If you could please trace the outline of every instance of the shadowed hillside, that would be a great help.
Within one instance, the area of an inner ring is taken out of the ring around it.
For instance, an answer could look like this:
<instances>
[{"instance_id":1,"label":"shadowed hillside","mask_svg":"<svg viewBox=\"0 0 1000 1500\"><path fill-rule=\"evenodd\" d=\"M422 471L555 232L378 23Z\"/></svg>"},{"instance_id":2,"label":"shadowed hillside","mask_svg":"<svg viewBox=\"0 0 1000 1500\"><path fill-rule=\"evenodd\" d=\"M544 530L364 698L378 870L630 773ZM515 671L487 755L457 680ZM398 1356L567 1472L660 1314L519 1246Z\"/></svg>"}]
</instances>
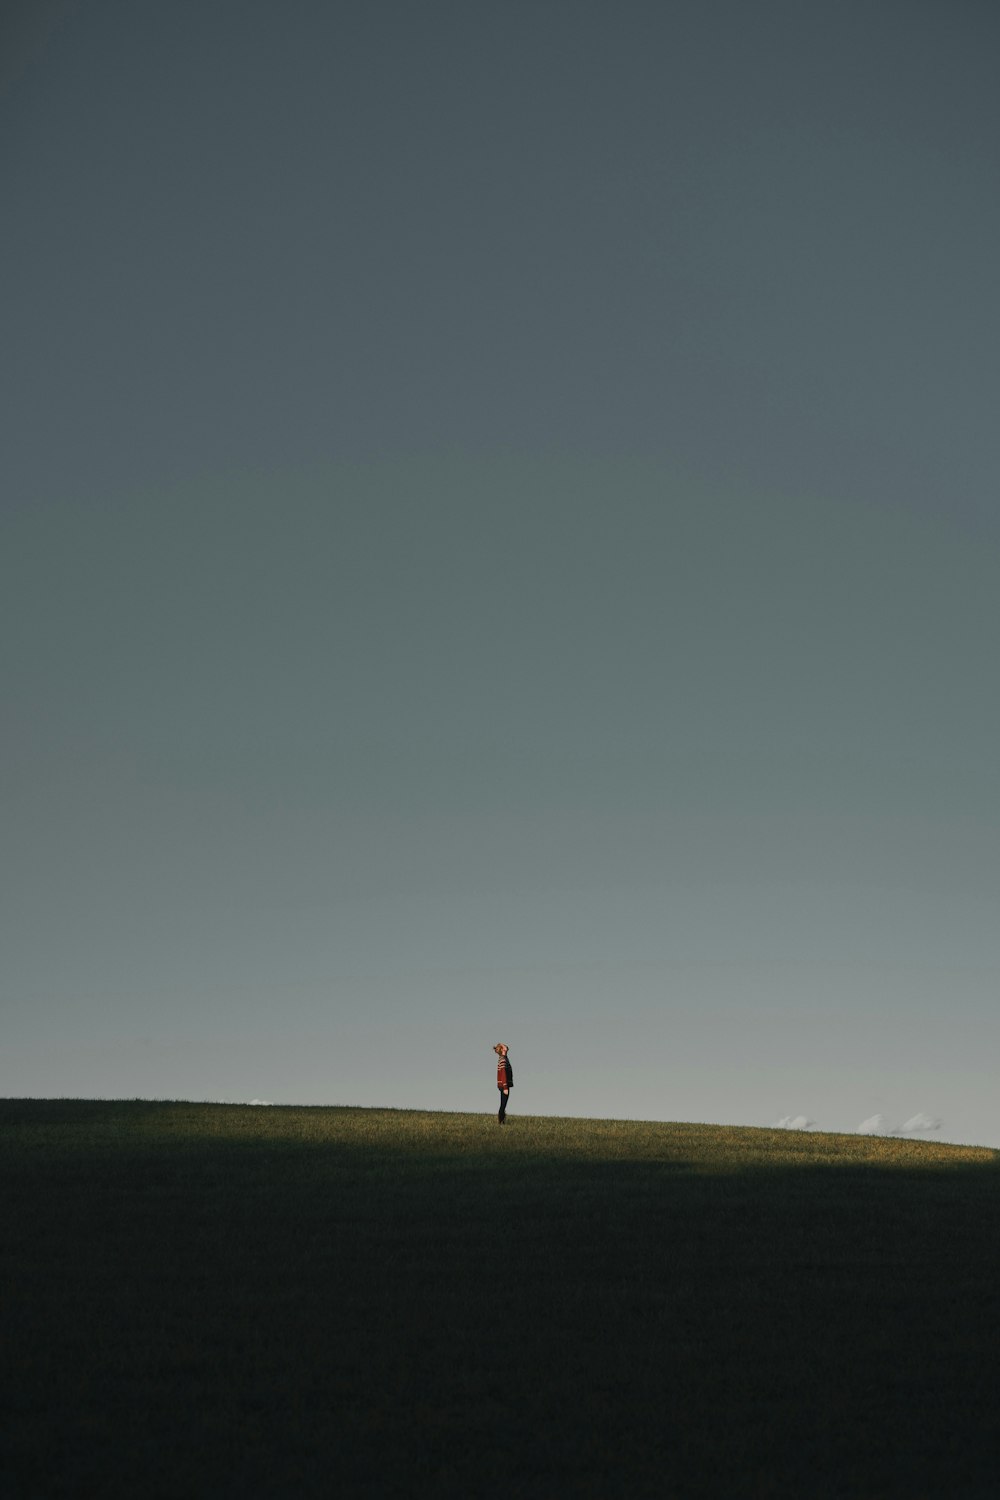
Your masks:
<instances>
[{"instance_id":1,"label":"shadowed hillside","mask_svg":"<svg viewBox=\"0 0 1000 1500\"><path fill-rule=\"evenodd\" d=\"M975 1496L995 1493L998 1424L994 1385L999 1326L994 1263L1000 1236L998 1153L929 1143L689 1125L515 1117L504 1132L487 1116L331 1108L272 1108L132 1102L0 1101L6 1431L0 1473L11 1496L302 1494L485 1496Z\"/></svg>"}]
</instances>

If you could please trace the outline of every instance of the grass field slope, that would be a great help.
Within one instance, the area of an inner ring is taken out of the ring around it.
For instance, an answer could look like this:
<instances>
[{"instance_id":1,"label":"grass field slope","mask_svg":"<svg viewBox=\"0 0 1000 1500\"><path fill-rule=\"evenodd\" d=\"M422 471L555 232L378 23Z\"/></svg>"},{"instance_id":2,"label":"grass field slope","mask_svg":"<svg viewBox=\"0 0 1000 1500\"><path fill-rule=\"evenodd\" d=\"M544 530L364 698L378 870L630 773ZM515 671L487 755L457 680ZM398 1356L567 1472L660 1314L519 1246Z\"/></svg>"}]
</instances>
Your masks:
<instances>
[{"instance_id":1,"label":"grass field slope","mask_svg":"<svg viewBox=\"0 0 1000 1500\"><path fill-rule=\"evenodd\" d=\"M516 1117L500 1130L494 1116L351 1108L257 1107L134 1101L0 1100L0 1356L3 1366L0 1490L7 1499L94 1495L103 1497L297 1496L586 1497L995 1497L1000 1466L997 1384L1000 1152L922 1142L684 1124Z\"/></svg>"}]
</instances>

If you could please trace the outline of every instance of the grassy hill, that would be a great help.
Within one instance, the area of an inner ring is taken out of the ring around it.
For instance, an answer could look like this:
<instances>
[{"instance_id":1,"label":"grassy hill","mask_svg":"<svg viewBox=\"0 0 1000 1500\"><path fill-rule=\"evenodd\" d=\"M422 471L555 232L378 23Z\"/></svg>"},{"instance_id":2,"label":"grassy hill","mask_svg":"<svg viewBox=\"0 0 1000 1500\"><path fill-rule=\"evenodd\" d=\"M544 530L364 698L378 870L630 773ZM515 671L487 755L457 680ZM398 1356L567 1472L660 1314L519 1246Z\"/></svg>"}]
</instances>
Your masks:
<instances>
[{"instance_id":1,"label":"grassy hill","mask_svg":"<svg viewBox=\"0 0 1000 1500\"><path fill-rule=\"evenodd\" d=\"M998 1469L996 1257L1000 1239L1000 1152L919 1142L694 1125L515 1117L500 1131L493 1116L364 1109L0 1100L0 1346L4 1375L0 1486L6 1497L300 1495L487 1497L994 1496Z\"/></svg>"}]
</instances>

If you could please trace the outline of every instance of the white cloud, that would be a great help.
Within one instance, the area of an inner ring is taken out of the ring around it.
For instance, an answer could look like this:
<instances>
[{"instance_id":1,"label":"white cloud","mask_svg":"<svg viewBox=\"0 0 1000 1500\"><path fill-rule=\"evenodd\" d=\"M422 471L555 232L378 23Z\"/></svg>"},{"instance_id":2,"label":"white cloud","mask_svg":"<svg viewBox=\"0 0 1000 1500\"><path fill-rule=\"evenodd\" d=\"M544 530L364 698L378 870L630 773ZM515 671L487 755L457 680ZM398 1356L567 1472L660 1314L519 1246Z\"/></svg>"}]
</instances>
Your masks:
<instances>
[{"instance_id":1,"label":"white cloud","mask_svg":"<svg viewBox=\"0 0 1000 1500\"><path fill-rule=\"evenodd\" d=\"M893 1125L883 1114L879 1113L862 1122L857 1128L857 1133L862 1134L899 1136L939 1130L944 1122L940 1118L931 1116L924 1112L919 1112L900 1126Z\"/></svg>"},{"instance_id":2,"label":"white cloud","mask_svg":"<svg viewBox=\"0 0 1000 1500\"><path fill-rule=\"evenodd\" d=\"M248 1103L252 1106L270 1106L273 1102L260 1099L253 1099Z\"/></svg>"},{"instance_id":3,"label":"white cloud","mask_svg":"<svg viewBox=\"0 0 1000 1500\"><path fill-rule=\"evenodd\" d=\"M800 1114L795 1116L785 1116L774 1122L771 1128L780 1128L792 1130L807 1130L815 1127L816 1122Z\"/></svg>"}]
</instances>

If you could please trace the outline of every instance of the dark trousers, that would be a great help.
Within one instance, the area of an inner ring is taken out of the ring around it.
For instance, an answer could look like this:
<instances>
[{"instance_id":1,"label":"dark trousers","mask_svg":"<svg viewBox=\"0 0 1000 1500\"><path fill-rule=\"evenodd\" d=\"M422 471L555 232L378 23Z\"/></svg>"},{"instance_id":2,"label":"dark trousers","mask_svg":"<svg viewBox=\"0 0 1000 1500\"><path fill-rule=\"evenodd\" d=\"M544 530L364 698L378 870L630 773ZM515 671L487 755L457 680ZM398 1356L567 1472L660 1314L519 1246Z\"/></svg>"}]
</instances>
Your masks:
<instances>
[{"instance_id":1,"label":"dark trousers","mask_svg":"<svg viewBox=\"0 0 1000 1500\"><path fill-rule=\"evenodd\" d=\"M501 1124L505 1123L505 1115L509 1096L507 1091L500 1090L500 1105L498 1115L498 1120Z\"/></svg>"}]
</instances>

